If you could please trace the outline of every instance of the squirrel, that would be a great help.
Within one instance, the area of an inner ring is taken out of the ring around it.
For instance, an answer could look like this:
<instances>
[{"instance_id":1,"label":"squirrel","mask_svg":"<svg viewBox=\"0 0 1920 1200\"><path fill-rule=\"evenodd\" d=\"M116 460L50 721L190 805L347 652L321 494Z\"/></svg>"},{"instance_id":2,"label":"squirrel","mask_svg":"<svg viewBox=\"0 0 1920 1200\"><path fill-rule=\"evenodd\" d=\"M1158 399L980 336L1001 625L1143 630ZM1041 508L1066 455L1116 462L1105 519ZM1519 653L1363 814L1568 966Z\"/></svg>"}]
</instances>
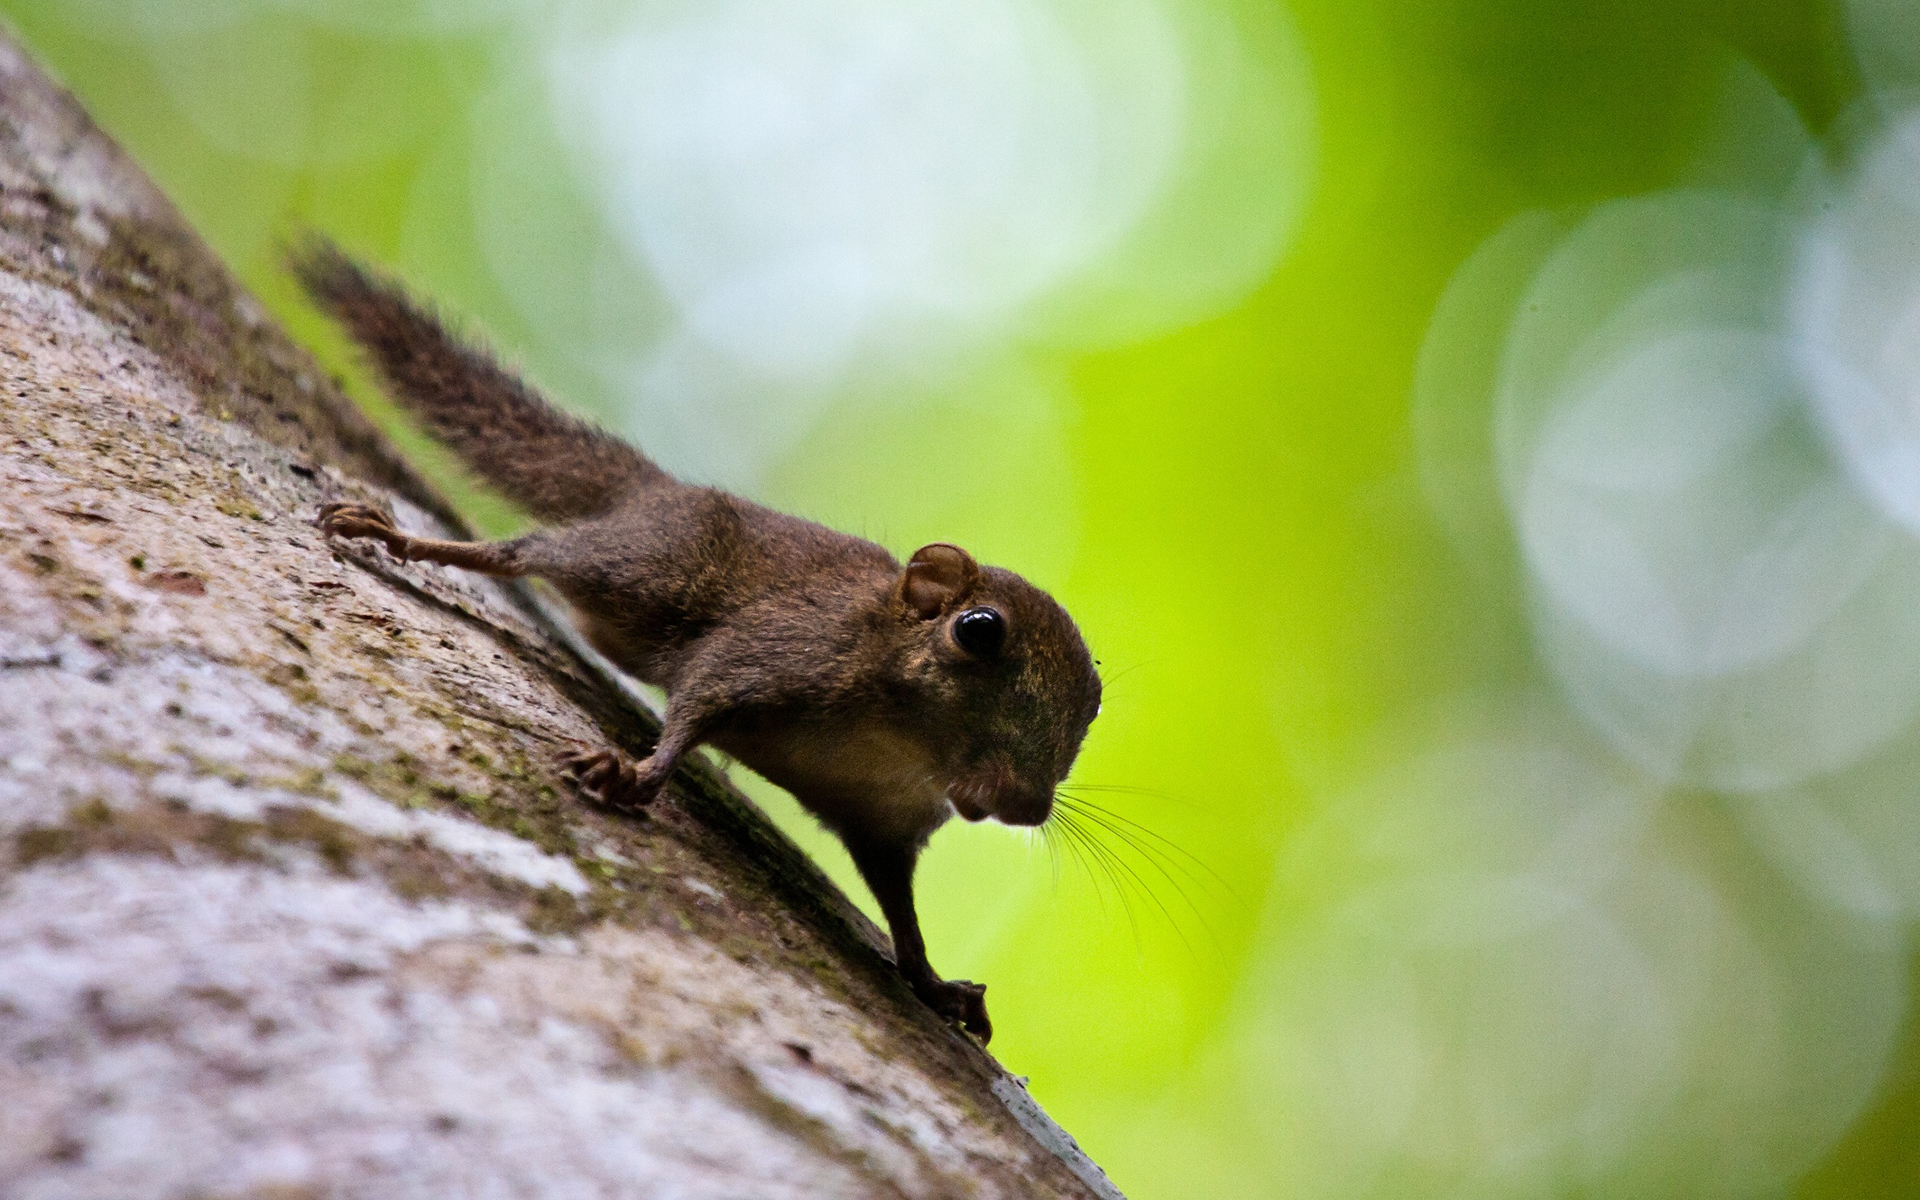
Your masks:
<instances>
[{"instance_id":1,"label":"squirrel","mask_svg":"<svg viewBox=\"0 0 1920 1200\"><path fill-rule=\"evenodd\" d=\"M385 512L364 504L325 504L316 523L327 536L380 541L398 559L428 561L502 577L539 576L568 599L587 639L630 675L664 689L669 701L655 750L638 763L612 748L565 753L562 768L586 798L619 809L648 805L694 746L711 744L787 791L841 840L887 919L899 973L924 1004L985 1042L992 1036L981 983L940 979L929 963L913 900L913 869L931 834L952 817L1042 826L1101 703L1101 679L1076 624L1054 598L1010 570L981 565L959 546L938 542L918 548L903 566L881 545L758 505L722 490L686 484L598 425L561 411L482 348L457 336L397 283L365 268L317 234L289 252L289 267L312 301L346 330L398 402L475 473L544 524L528 535L500 542L457 542L404 535Z\"/></svg>"}]
</instances>

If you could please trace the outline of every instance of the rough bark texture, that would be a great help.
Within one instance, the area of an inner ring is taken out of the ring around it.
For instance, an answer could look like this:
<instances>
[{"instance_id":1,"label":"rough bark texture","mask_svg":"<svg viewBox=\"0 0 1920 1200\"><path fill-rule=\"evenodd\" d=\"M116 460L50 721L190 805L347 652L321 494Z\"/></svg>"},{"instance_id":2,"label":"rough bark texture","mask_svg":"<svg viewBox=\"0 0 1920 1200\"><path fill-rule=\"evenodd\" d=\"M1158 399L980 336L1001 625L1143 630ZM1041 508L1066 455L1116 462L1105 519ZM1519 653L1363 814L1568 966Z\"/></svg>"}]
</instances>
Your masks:
<instances>
[{"instance_id":1,"label":"rough bark texture","mask_svg":"<svg viewBox=\"0 0 1920 1200\"><path fill-rule=\"evenodd\" d=\"M551 763L569 739L646 750L654 724L620 684L526 592L325 542L309 525L324 500L389 503L407 530L457 536L460 522L217 263L160 195L10 41L0 46L0 1196L298 1196L1049 1197L1117 1194L990 1057L917 1004L880 956L884 940L766 820L706 767L684 773L652 817L635 822L576 803Z\"/></svg>"}]
</instances>

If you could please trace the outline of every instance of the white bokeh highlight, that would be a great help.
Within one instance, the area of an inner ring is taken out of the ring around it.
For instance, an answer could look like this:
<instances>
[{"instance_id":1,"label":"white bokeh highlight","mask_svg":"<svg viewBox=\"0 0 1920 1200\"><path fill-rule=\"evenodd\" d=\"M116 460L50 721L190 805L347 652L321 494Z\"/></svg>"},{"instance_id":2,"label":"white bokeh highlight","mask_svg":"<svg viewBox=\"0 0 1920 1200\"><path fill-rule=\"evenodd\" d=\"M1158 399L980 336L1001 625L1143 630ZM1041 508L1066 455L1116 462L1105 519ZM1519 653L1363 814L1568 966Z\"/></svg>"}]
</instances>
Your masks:
<instances>
[{"instance_id":1,"label":"white bokeh highlight","mask_svg":"<svg viewBox=\"0 0 1920 1200\"><path fill-rule=\"evenodd\" d=\"M1290 236L1309 174L1313 124L1304 63L1284 16L1272 15L1254 37L1219 8L1127 0L1094 8L1055 0L992 0L958 7L921 0L813 0L774 8L735 1L715 4L571 5L542 43L545 101L582 193L666 310L620 363L601 353L598 370L624 402L631 429L709 478L749 488L838 401L853 393L910 405L1033 351L1099 345L1151 336L1232 307L1272 271ZM489 225L482 238L525 237L523 231ZM676 430L704 424L704 448Z\"/></svg>"},{"instance_id":2,"label":"white bokeh highlight","mask_svg":"<svg viewBox=\"0 0 1920 1200\"><path fill-rule=\"evenodd\" d=\"M1920 602L1920 191L1920 127L1885 90L1850 120L1855 154L1821 149L1757 71L1731 72L1718 136L1697 156L1697 185L1513 220L1463 265L1438 308L1421 355L1413 414L1429 501L1458 546L1524 618L1549 695L1526 698L1406 740L1409 762L1340 799L1302 842L1295 919L1278 920L1265 983L1248 989L1249 1091L1277 1108L1272 1152L1305 1195L1756 1195L1786 1191L1841 1140L1886 1077L1908 989L1904 947L1920 902ZM1289 1097L1364 1096L1317 1111Z\"/></svg>"},{"instance_id":3,"label":"white bokeh highlight","mask_svg":"<svg viewBox=\"0 0 1920 1200\"><path fill-rule=\"evenodd\" d=\"M1280 885L1306 916L1275 929L1245 995L1239 1084L1269 1133L1273 1169L1289 1195L1342 1197L1603 1195L1750 1196L1781 1191L1831 1147L1868 1103L1890 1056L1906 998L1902 940L1892 928L1781 886L1766 859L1726 837L1732 821L1706 798L1676 808L1650 780L1608 762L1536 696L1519 716L1458 723L1337 803L1301 837Z\"/></svg>"},{"instance_id":4,"label":"white bokeh highlight","mask_svg":"<svg viewBox=\"0 0 1920 1200\"><path fill-rule=\"evenodd\" d=\"M1857 175L1823 191L1823 211L1804 236L1794 281L1792 318L1797 360L1810 382L1825 429L1863 490L1909 532L1920 534L1920 110L1903 114L1871 142Z\"/></svg>"},{"instance_id":5,"label":"white bokeh highlight","mask_svg":"<svg viewBox=\"0 0 1920 1200\"><path fill-rule=\"evenodd\" d=\"M1851 765L1901 731L1920 709L1920 611L1902 599L1920 579L1920 551L1859 488L1823 434L1817 383L1802 371L1789 302L1797 208L1779 198L1683 190L1603 204L1568 234L1522 289L1501 355L1491 419L1497 473L1525 570L1541 657L1573 706L1640 768L1669 781L1751 793L1786 786Z\"/></svg>"},{"instance_id":6,"label":"white bokeh highlight","mask_svg":"<svg viewBox=\"0 0 1920 1200\"><path fill-rule=\"evenodd\" d=\"M918 325L993 325L1099 253L1136 219L1169 173L1183 116L1183 68L1168 29L1151 4L1125 0L1103 15L1096 44L1041 5L1019 0L953 6L922 1L826 0L773 7L742 2L648 7L613 32L596 25L558 39L550 63L556 117L575 137L611 220L669 291L691 335L772 376L806 376L835 368L871 340L912 339Z\"/></svg>"}]
</instances>

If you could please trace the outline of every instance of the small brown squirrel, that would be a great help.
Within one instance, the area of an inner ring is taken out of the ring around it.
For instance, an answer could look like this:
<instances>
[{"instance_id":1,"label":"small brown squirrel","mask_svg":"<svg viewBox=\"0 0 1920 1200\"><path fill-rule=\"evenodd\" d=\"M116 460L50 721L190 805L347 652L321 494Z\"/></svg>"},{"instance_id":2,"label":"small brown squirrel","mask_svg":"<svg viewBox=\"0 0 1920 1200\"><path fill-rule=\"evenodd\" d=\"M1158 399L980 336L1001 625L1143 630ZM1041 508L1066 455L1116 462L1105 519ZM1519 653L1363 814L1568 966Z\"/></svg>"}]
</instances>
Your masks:
<instances>
[{"instance_id":1,"label":"small brown squirrel","mask_svg":"<svg viewBox=\"0 0 1920 1200\"><path fill-rule=\"evenodd\" d=\"M405 408L477 474L547 525L509 542L468 543L410 537L369 505L329 504L318 521L328 535L379 540L395 555L502 576L538 576L566 595L591 642L628 673L666 690L669 705L656 749L637 764L611 748L567 755L566 770L588 798L620 808L649 804L693 747L710 743L788 791L842 840L889 922L899 972L924 1003L985 1041L992 1035L981 984L939 979L927 958L911 891L916 859L932 833L954 814L1030 827L1043 824L1101 703L1101 680L1075 623L1049 595L1008 570L981 566L960 547L938 542L916 550L904 567L883 547L718 491L679 482L633 447L583 419L562 413L484 351L459 339L395 283L370 273L324 239L312 238L290 256L292 269L312 299L346 328Z\"/></svg>"}]
</instances>

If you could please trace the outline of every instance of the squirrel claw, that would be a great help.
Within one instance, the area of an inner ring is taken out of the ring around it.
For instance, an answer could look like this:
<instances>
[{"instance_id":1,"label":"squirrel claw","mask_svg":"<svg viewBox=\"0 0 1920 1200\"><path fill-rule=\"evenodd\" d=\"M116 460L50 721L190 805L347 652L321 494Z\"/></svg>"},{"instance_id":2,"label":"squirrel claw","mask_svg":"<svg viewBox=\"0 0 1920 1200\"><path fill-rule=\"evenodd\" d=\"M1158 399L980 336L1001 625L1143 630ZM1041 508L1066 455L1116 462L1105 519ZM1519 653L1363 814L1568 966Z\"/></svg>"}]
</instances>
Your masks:
<instances>
[{"instance_id":1,"label":"squirrel claw","mask_svg":"<svg viewBox=\"0 0 1920 1200\"><path fill-rule=\"evenodd\" d=\"M986 986L963 980L935 980L914 989L922 1000L946 1021L959 1024L966 1032L974 1035L983 1046L991 1040L992 1028L984 1000Z\"/></svg>"},{"instance_id":2,"label":"squirrel claw","mask_svg":"<svg viewBox=\"0 0 1920 1200\"><path fill-rule=\"evenodd\" d=\"M321 507L315 525L325 535L354 539L361 538L374 538L390 544L401 537L390 516L384 512L370 505L351 502L328 503Z\"/></svg>"},{"instance_id":3,"label":"squirrel claw","mask_svg":"<svg viewBox=\"0 0 1920 1200\"><path fill-rule=\"evenodd\" d=\"M582 795L593 802L616 809L633 810L644 808L656 798L664 781L655 779L617 749L592 750L583 747L559 755L562 772L571 780Z\"/></svg>"}]
</instances>

